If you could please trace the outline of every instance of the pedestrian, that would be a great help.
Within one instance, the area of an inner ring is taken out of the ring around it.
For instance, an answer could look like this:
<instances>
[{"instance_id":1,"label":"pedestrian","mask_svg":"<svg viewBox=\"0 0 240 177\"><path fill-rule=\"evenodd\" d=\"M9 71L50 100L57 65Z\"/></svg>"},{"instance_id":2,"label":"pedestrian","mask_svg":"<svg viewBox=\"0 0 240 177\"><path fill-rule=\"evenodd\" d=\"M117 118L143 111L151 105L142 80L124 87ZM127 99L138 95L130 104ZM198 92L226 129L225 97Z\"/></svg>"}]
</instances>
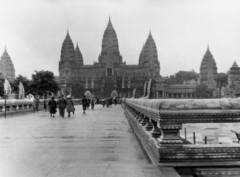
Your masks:
<instances>
[{"instance_id":1,"label":"pedestrian","mask_svg":"<svg viewBox=\"0 0 240 177\"><path fill-rule=\"evenodd\" d=\"M36 109L36 100L34 96L31 97L33 110L35 113Z\"/></svg>"},{"instance_id":2,"label":"pedestrian","mask_svg":"<svg viewBox=\"0 0 240 177\"><path fill-rule=\"evenodd\" d=\"M67 107L67 102L63 95L61 95L57 102L58 108L59 108L60 116L64 117L65 113L66 105Z\"/></svg>"},{"instance_id":3,"label":"pedestrian","mask_svg":"<svg viewBox=\"0 0 240 177\"><path fill-rule=\"evenodd\" d=\"M104 99L103 97L102 102L103 107L105 107L106 101L105 97Z\"/></svg>"},{"instance_id":4,"label":"pedestrian","mask_svg":"<svg viewBox=\"0 0 240 177\"><path fill-rule=\"evenodd\" d=\"M87 99L87 106L86 104L87 109L89 109L90 103L90 99L89 98L85 98Z\"/></svg>"},{"instance_id":5,"label":"pedestrian","mask_svg":"<svg viewBox=\"0 0 240 177\"><path fill-rule=\"evenodd\" d=\"M40 102L39 97L40 96L36 95L35 100L35 108L37 113L39 110L39 106Z\"/></svg>"},{"instance_id":6,"label":"pedestrian","mask_svg":"<svg viewBox=\"0 0 240 177\"><path fill-rule=\"evenodd\" d=\"M68 113L68 117L72 116L71 115L71 113L72 111L74 115L74 110L75 110L73 102L70 95L68 95L67 98L66 102L67 102L66 108Z\"/></svg>"},{"instance_id":7,"label":"pedestrian","mask_svg":"<svg viewBox=\"0 0 240 177\"><path fill-rule=\"evenodd\" d=\"M114 101L115 107L117 104L117 98L115 96Z\"/></svg>"},{"instance_id":8,"label":"pedestrian","mask_svg":"<svg viewBox=\"0 0 240 177\"><path fill-rule=\"evenodd\" d=\"M109 106L110 101L108 97L106 100L106 106L109 107Z\"/></svg>"},{"instance_id":9,"label":"pedestrian","mask_svg":"<svg viewBox=\"0 0 240 177\"><path fill-rule=\"evenodd\" d=\"M47 107L48 101L46 97L45 97L43 102L45 113L47 111Z\"/></svg>"},{"instance_id":10,"label":"pedestrian","mask_svg":"<svg viewBox=\"0 0 240 177\"><path fill-rule=\"evenodd\" d=\"M94 97L92 97L91 102L91 109L94 109L95 101Z\"/></svg>"},{"instance_id":11,"label":"pedestrian","mask_svg":"<svg viewBox=\"0 0 240 177\"><path fill-rule=\"evenodd\" d=\"M83 113L85 114L86 109L87 105L87 101L88 102L86 97L84 96L86 95L83 95L82 100Z\"/></svg>"},{"instance_id":12,"label":"pedestrian","mask_svg":"<svg viewBox=\"0 0 240 177\"><path fill-rule=\"evenodd\" d=\"M54 98L54 96L52 96L52 98L48 103L50 115L50 117L55 117L55 115L57 111L57 103Z\"/></svg>"}]
</instances>

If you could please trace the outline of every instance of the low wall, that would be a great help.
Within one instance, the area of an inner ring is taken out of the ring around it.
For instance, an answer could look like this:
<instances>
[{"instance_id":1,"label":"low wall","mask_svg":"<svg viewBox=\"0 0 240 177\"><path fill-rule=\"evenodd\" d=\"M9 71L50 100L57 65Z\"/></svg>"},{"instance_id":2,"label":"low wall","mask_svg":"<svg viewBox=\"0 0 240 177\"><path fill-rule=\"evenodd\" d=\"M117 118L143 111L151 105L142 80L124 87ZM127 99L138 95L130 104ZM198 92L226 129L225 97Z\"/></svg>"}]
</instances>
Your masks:
<instances>
[{"instance_id":1,"label":"low wall","mask_svg":"<svg viewBox=\"0 0 240 177\"><path fill-rule=\"evenodd\" d=\"M33 102L31 100L27 99L20 99L18 100L6 100L6 109L5 106L5 100L0 100L0 117L5 116L5 108L6 110L6 115L19 114L24 113L33 112ZM39 110L43 110L44 109L43 102L45 100L41 99L39 105ZM81 103L81 99L73 99L74 106L75 105L79 105Z\"/></svg>"}]
</instances>

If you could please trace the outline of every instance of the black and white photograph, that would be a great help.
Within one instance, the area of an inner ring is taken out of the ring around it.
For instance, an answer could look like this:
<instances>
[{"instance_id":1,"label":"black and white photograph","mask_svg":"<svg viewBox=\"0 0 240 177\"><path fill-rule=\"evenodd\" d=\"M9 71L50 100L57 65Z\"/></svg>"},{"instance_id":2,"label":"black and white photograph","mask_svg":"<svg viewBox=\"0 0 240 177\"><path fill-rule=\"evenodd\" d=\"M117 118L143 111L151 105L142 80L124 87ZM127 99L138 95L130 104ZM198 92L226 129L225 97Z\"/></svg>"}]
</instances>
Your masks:
<instances>
[{"instance_id":1,"label":"black and white photograph","mask_svg":"<svg viewBox=\"0 0 240 177\"><path fill-rule=\"evenodd\" d=\"M240 177L240 0L0 0L0 177Z\"/></svg>"}]
</instances>

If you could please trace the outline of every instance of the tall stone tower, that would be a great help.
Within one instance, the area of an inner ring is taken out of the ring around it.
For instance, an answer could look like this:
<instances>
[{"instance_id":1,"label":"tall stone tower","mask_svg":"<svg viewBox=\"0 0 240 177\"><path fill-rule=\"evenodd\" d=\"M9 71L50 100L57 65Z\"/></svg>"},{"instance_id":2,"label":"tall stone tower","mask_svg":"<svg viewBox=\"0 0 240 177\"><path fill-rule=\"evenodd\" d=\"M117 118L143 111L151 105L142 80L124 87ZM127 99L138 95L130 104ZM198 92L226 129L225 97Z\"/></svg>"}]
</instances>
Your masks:
<instances>
[{"instance_id":1,"label":"tall stone tower","mask_svg":"<svg viewBox=\"0 0 240 177\"><path fill-rule=\"evenodd\" d=\"M117 36L115 30L112 25L111 20L109 17L109 21L104 33L102 41L102 49L98 59L102 66L105 66L107 70L107 75L113 75L113 68L118 66L121 62L122 64L122 57L119 51L119 48Z\"/></svg>"},{"instance_id":2,"label":"tall stone tower","mask_svg":"<svg viewBox=\"0 0 240 177\"><path fill-rule=\"evenodd\" d=\"M8 79L9 81L13 81L15 78L15 71L13 63L6 49L6 48L5 46L5 50L2 56L1 55L0 68L0 72L3 74L4 78Z\"/></svg>"},{"instance_id":3,"label":"tall stone tower","mask_svg":"<svg viewBox=\"0 0 240 177\"><path fill-rule=\"evenodd\" d=\"M78 43L75 50L75 61L78 67L81 66L83 66L84 65L83 58L82 54L78 46Z\"/></svg>"},{"instance_id":4,"label":"tall stone tower","mask_svg":"<svg viewBox=\"0 0 240 177\"><path fill-rule=\"evenodd\" d=\"M143 71L143 76L148 76L146 77L153 78L159 76L160 72L160 64L158 60L158 56L157 49L155 42L152 36L151 32L150 32L147 39L145 44L143 46L142 50L140 54L139 61L139 65L143 67L144 73Z\"/></svg>"},{"instance_id":5,"label":"tall stone tower","mask_svg":"<svg viewBox=\"0 0 240 177\"><path fill-rule=\"evenodd\" d=\"M231 68L230 67L230 72L228 78L228 84L230 87L234 87L235 85L240 84L240 68L235 61L234 62Z\"/></svg>"},{"instance_id":6,"label":"tall stone tower","mask_svg":"<svg viewBox=\"0 0 240 177\"><path fill-rule=\"evenodd\" d=\"M209 88L216 88L217 84L216 82L217 76L217 68L215 60L208 47L206 52L202 60L200 68L200 81L203 83L207 84Z\"/></svg>"},{"instance_id":7,"label":"tall stone tower","mask_svg":"<svg viewBox=\"0 0 240 177\"><path fill-rule=\"evenodd\" d=\"M62 45L61 54L61 56L59 64L59 69L60 77L63 76L61 77L69 78L73 76L74 74L74 72L72 72L74 69L76 65L75 58L75 51L74 46L68 31L67 30L67 34Z\"/></svg>"}]
</instances>

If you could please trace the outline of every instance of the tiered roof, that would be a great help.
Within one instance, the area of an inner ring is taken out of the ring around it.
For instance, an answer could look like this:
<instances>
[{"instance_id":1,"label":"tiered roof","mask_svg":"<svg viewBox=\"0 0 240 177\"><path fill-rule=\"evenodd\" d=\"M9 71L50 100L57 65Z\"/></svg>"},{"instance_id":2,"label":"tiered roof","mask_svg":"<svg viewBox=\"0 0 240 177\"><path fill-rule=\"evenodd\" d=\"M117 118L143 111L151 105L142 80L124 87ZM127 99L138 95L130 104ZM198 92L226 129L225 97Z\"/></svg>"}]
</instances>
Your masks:
<instances>
[{"instance_id":1,"label":"tiered roof","mask_svg":"<svg viewBox=\"0 0 240 177\"><path fill-rule=\"evenodd\" d=\"M111 22L111 20L109 17L109 21L107 26L104 32L103 38L102 41L102 49L101 53L99 57L99 62L102 63L106 63L110 61L108 60L114 60L111 62L116 63L122 63L122 57L120 54L119 49L118 40L115 29L114 30L113 26ZM112 55L112 57L107 57L110 55Z\"/></svg>"},{"instance_id":2,"label":"tiered roof","mask_svg":"<svg viewBox=\"0 0 240 177\"><path fill-rule=\"evenodd\" d=\"M209 45L207 49L207 50L203 58L201 63L200 70L201 81L207 81L211 76L214 79L216 79L217 72L217 68L215 60L213 57L213 56L209 49Z\"/></svg>"},{"instance_id":3,"label":"tiered roof","mask_svg":"<svg viewBox=\"0 0 240 177\"><path fill-rule=\"evenodd\" d=\"M151 32L150 32L146 41L145 45L144 45L140 54L139 60L139 64L144 64L146 62L152 62L150 61L155 62L159 65L157 49L155 42L152 36Z\"/></svg>"},{"instance_id":4,"label":"tiered roof","mask_svg":"<svg viewBox=\"0 0 240 177\"><path fill-rule=\"evenodd\" d=\"M75 52L73 43L69 34L69 31L67 31L67 34L62 45L61 54L61 61L74 61L75 57Z\"/></svg>"},{"instance_id":5,"label":"tiered roof","mask_svg":"<svg viewBox=\"0 0 240 177\"><path fill-rule=\"evenodd\" d=\"M77 63L77 65L82 66L83 66L84 62L83 64L83 59L82 54L78 46L78 43L75 50L75 59Z\"/></svg>"},{"instance_id":6,"label":"tiered roof","mask_svg":"<svg viewBox=\"0 0 240 177\"><path fill-rule=\"evenodd\" d=\"M11 81L13 81L15 78L15 69L12 61L7 51L6 46L3 54L1 57L0 66L1 66L0 69L1 67L1 72L4 76L6 78L10 80Z\"/></svg>"}]
</instances>

